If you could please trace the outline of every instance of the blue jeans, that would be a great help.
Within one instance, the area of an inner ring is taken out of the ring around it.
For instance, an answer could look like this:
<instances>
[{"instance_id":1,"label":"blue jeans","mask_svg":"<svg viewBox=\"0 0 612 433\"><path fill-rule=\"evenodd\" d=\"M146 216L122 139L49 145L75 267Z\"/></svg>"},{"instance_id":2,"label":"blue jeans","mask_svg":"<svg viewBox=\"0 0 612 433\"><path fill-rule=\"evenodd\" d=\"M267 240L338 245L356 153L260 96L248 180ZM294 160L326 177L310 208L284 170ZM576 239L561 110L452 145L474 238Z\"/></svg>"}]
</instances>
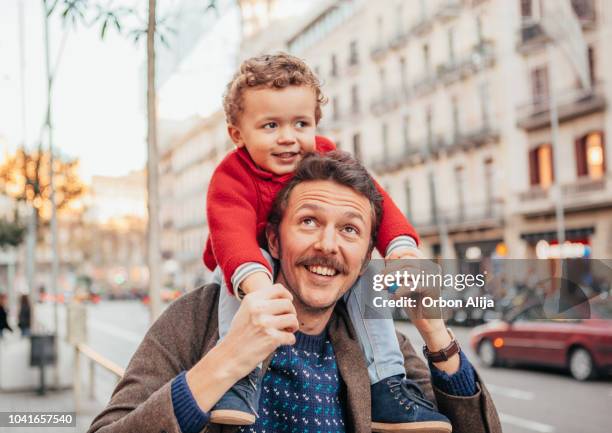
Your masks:
<instances>
[{"instance_id":1,"label":"blue jeans","mask_svg":"<svg viewBox=\"0 0 612 433\"><path fill-rule=\"evenodd\" d=\"M405 374L404 357L400 349L390 311L377 309L374 312L371 301L372 295L385 296L383 292L376 293L372 291L371 286L372 276L381 270L379 265L375 265L371 262L364 273L343 297L345 303L368 367L368 372L371 385L394 375ZM240 301L229 293L219 268L214 273L213 281L221 286L218 315L220 340L226 335L229 329L233 318L240 306ZM266 250L261 251L274 270L275 262Z\"/></svg>"}]
</instances>

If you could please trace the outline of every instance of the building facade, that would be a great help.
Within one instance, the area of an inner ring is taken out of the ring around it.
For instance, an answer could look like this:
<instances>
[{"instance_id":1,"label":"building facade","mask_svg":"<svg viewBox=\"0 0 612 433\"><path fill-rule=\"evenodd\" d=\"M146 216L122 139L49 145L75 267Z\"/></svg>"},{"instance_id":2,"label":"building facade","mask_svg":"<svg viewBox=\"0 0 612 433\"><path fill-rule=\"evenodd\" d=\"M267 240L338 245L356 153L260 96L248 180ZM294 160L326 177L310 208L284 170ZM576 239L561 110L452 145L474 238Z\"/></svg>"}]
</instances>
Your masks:
<instances>
[{"instance_id":1,"label":"building facade","mask_svg":"<svg viewBox=\"0 0 612 433\"><path fill-rule=\"evenodd\" d=\"M555 218L551 192L552 160L551 135L547 109L546 39L537 30L539 0L525 1L486 0L396 1L368 2L355 0L332 2L287 41L287 50L307 60L324 83L323 89L329 99L320 127L323 132L367 164L420 232L425 249L432 255L469 261L494 256L535 257L535 244L543 239L554 244ZM572 1L574 12L578 14L589 49L594 87L588 93L577 88L573 70L558 48L553 47L554 90L557 95L561 123L559 146L559 181L564 197L568 240L588 244L592 256L605 257L612 255L611 227L610 177L605 168L605 159L610 160L610 150L604 148L605 137L610 131L610 61L598 54L610 49L610 3L598 1Z\"/></svg>"}]
</instances>

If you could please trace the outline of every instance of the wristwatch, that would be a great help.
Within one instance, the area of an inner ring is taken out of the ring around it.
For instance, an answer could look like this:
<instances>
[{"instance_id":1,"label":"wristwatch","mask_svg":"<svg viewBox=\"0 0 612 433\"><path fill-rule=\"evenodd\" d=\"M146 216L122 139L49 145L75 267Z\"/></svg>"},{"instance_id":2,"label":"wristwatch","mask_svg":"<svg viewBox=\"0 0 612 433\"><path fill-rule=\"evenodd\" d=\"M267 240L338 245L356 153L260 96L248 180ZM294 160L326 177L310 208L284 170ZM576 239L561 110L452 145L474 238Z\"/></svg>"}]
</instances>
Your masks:
<instances>
[{"instance_id":1,"label":"wristwatch","mask_svg":"<svg viewBox=\"0 0 612 433\"><path fill-rule=\"evenodd\" d=\"M454 334L450 328L447 328L447 331L452 340L450 344L444 348L439 351L432 352L428 349L426 345L423 346L423 352L426 358L433 363L447 361L451 357L459 352L460 348Z\"/></svg>"}]
</instances>

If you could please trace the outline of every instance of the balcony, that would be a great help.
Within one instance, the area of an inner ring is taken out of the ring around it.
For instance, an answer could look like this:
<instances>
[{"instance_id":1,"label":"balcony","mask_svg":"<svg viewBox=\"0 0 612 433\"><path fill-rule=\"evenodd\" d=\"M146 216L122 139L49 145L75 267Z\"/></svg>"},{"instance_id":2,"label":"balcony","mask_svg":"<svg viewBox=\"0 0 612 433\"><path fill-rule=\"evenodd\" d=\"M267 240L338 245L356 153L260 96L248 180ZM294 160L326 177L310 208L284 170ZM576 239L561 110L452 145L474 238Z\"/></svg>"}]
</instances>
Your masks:
<instances>
[{"instance_id":1,"label":"balcony","mask_svg":"<svg viewBox=\"0 0 612 433\"><path fill-rule=\"evenodd\" d=\"M525 54L527 53L543 47L548 40L540 23L533 20L524 20L518 33L517 50L521 53Z\"/></svg>"},{"instance_id":2,"label":"balcony","mask_svg":"<svg viewBox=\"0 0 612 433\"><path fill-rule=\"evenodd\" d=\"M398 50L402 48L407 44L409 37L409 33L401 31L398 31L396 35L389 41L389 46L391 49Z\"/></svg>"},{"instance_id":3,"label":"balcony","mask_svg":"<svg viewBox=\"0 0 612 433\"><path fill-rule=\"evenodd\" d=\"M358 71L360 63L359 64L359 59L358 55L351 55L348 60L346 67L346 73L349 75L353 75Z\"/></svg>"},{"instance_id":4,"label":"balcony","mask_svg":"<svg viewBox=\"0 0 612 433\"><path fill-rule=\"evenodd\" d=\"M379 97L372 100L370 108L372 113L377 116L384 114L397 109L401 101L400 99L401 95L396 92L386 91Z\"/></svg>"},{"instance_id":5,"label":"balcony","mask_svg":"<svg viewBox=\"0 0 612 433\"><path fill-rule=\"evenodd\" d=\"M340 129L344 124L347 119L347 115L346 117L340 109L335 115L329 112L329 116L322 118L319 124L319 128L323 131L329 132L332 131L336 131Z\"/></svg>"},{"instance_id":6,"label":"balcony","mask_svg":"<svg viewBox=\"0 0 612 433\"><path fill-rule=\"evenodd\" d=\"M499 141L499 132L489 124L487 122L481 126L463 133L460 133L453 137L452 141L446 149L451 153L458 151L463 152L471 149L478 148L487 144L497 142Z\"/></svg>"},{"instance_id":7,"label":"balcony","mask_svg":"<svg viewBox=\"0 0 612 433\"><path fill-rule=\"evenodd\" d=\"M612 176L609 174L600 179L593 179L589 177L579 178L570 183L566 183L560 186L560 190L564 211L569 212L590 211L611 206L612 204ZM517 212L527 217L534 217L554 214L557 200L559 193L555 192L553 188L543 188L539 186L533 186L528 189L518 194L518 207Z\"/></svg>"},{"instance_id":8,"label":"balcony","mask_svg":"<svg viewBox=\"0 0 612 433\"><path fill-rule=\"evenodd\" d=\"M436 18L446 21L458 17L461 12L462 5L460 0L443 0L439 6L435 14Z\"/></svg>"},{"instance_id":9,"label":"balcony","mask_svg":"<svg viewBox=\"0 0 612 433\"><path fill-rule=\"evenodd\" d=\"M387 53L388 49L388 48L385 44L381 42L371 48L370 54L373 61L378 62L384 59Z\"/></svg>"},{"instance_id":10,"label":"balcony","mask_svg":"<svg viewBox=\"0 0 612 433\"><path fill-rule=\"evenodd\" d=\"M431 19L427 16L423 16L415 22L409 29L408 34L412 36L423 36L433 28L433 24Z\"/></svg>"},{"instance_id":11,"label":"balcony","mask_svg":"<svg viewBox=\"0 0 612 433\"><path fill-rule=\"evenodd\" d=\"M448 85L467 78L483 69L494 65L495 61L495 54L492 42L486 41L482 41L473 47L469 53L462 58L442 64L437 67L437 75L443 84Z\"/></svg>"},{"instance_id":12,"label":"balcony","mask_svg":"<svg viewBox=\"0 0 612 433\"><path fill-rule=\"evenodd\" d=\"M489 229L502 228L504 221L504 202L498 199L483 203L468 203L451 210L438 210L437 215L430 215L420 218L416 216L411 221L421 236L430 236L438 234L442 224L444 224L449 234L465 232L481 231Z\"/></svg>"},{"instance_id":13,"label":"balcony","mask_svg":"<svg viewBox=\"0 0 612 433\"><path fill-rule=\"evenodd\" d=\"M386 154L372 159L370 165L371 167L376 173L381 174L397 171L405 167L412 166L424 161L424 152L417 148L415 144L410 143L410 144L397 149L392 149Z\"/></svg>"},{"instance_id":14,"label":"balcony","mask_svg":"<svg viewBox=\"0 0 612 433\"><path fill-rule=\"evenodd\" d=\"M422 76L418 78L414 81L412 91L415 96L422 96L430 93L434 91L436 86L437 76L436 72L430 71L432 72L425 72Z\"/></svg>"},{"instance_id":15,"label":"balcony","mask_svg":"<svg viewBox=\"0 0 612 433\"><path fill-rule=\"evenodd\" d=\"M569 89L562 92L557 92L556 99L559 122L562 123L590 114L603 111L607 107L607 102L602 87L597 85L589 90L581 89ZM544 95L536 98L531 102L521 105L517 108L518 126L528 131L532 131L544 128L550 126L550 108L548 95Z\"/></svg>"}]
</instances>

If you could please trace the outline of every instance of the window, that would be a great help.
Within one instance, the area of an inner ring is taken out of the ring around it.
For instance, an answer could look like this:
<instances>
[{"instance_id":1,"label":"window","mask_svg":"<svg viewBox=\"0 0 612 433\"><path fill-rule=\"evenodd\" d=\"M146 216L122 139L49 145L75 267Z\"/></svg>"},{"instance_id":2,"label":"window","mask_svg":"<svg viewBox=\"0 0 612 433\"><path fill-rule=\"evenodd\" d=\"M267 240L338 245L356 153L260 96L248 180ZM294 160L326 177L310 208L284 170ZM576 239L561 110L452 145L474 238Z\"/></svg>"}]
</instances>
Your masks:
<instances>
[{"instance_id":1,"label":"window","mask_svg":"<svg viewBox=\"0 0 612 433\"><path fill-rule=\"evenodd\" d=\"M408 115L403 116L402 129L402 135L403 139L404 147L407 151L410 147L410 119Z\"/></svg>"},{"instance_id":2,"label":"window","mask_svg":"<svg viewBox=\"0 0 612 433\"><path fill-rule=\"evenodd\" d=\"M396 8L396 31L399 36L403 33L403 2L401 1L397 3Z\"/></svg>"},{"instance_id":3,"label":"window","mask_svg":"<svg viewBox=\"0 0 612 433\"><path fill-rule=\"evenodd\" d=\"M462 166L456 166L454 171L455 183L457 190L456 190L458 201L458 211L459 219L463 220L465 213L465 179L464 170Z\"/></svg>"},{"instance_id":4,"label":"window","mask_svg":"<svg viewBox=\"0 0 612 433\"><path fill-rule=\"evenodd\" d=\"M437 201L436 194L435 181L433 172L428 172L428 181L430 193L429 195L430 199L430 209L431 219L433 223L438 223L437 206Z\"/></svg>"},{"instance_id":5,"label":"window","mask_svg":"<svg viewBox=\"0 0 612 433\"><path fill-rule=\"evenodd\" d=\"M355 133L352 138L353 144L353 154L355 158L361 161L362 159L361 138L361 137L360 133Z\"/></svg>"},{"instance_id":6,"label":"window","mask_svg":"<svg viewBox=\"0 0 612 433\"><path fill-rule=\"evenodd\" d=\"M453 95L451 104L452 110L453 133L453 139L458 140L460 133L459 109L458 101L456 96L454 96Z\"/></svg>"},{"instance_id":7,"label":"window","mask_svg":"<svg viewBox=\"0 0 612 433\"><path fill-rule=\"evenodd\" d=\"M590 83L591 85L595 85L596 81L595 70L596 64L595 49L593 46L589 46L588 49L588 57L589 75Z\"/></svg>"},{"instance_id":8,"label":"window","mask_svg":"<svg viewBox=\"0 0 612 433\"><path fill-rule=\"evenodd\" d=\"M411 220L412 211L412 207L411 203L412 201L411 192L411 188L409 180L407 178L404 183L405 199L406 205L405 210L405 214L409 220L410 218Z\"/></svg>"},{"instance_id":9,"label":"window","mask_svg":"<svg viewBox=\"0 0 612 433\"><path fill-rule=\"evenodd\" d=\"M552 145L548 144L543 144L531 150L529 154L529 160L530 182L532 186L538 185L545 189L552 184L554 177L552 154Z\"/></svg>"},{"instance_id":10,"label":"window","mask_svg":"<svg viewBox=\"0 0 612 433\"><path fill-rule=\"evenodd\" d=\"M379 73L379 78L380 82L381 96L384 97L386 93L386 73L384 68L380 68Z\"/></svg>"},{"instance_id":11,"label":"window","mask_svg":"<svg viewBox=\"0 0 612 433\"><path fill-rule=\"evenodd\" d=\"M337 58L335 54L332 54L331 59L331 66L330 75L333 77L337 77L338 75L338 71Z\"/></svg>"},{"instance_id":12,"label":"window","mask_svg":"<svg viewBox=\"0 0 612 433\"><path fill-rule=\"evenodd\" d=\"M426 130L427 138L426 136L428 149L431 149L433 145L433 118L431 106L426 109Z\"/></svg>"},{"instance_id":13,"label":"window","mask_svg":"<svg viewBox=\"0 0 612 433\"><path fill-rule=\"evenodd\" d=\"M407 91L408 87L407 73L406 64L406 60L404 57L400 57L399 61L400 75L401 88L403 92Z\"/></svg>"},{"instance_id":14,"label":"window","mask_svg":"<svg viewBox=\"0 0 612 433\"><path fill-rule=\"evenodd\" d=\"M447 32L448 51L449 53L449 62L454 65L455 59L455 37L454 30L453 28L449 28Z\"/></svg>"},{"instance_id":15,"label":"window","mask_svg":"<svg viewBox=\"0 0 612 433\"><path fill-rule=\"evenodd\" d=\"M485 190L486 209L488 215L491 215L493 210L494 194L494 164L492 158L488 158L484 160L484 174L485 180L484 184Z\"/></svg>"},{"instance_id":16,"label":"window","mask_svg":"<svg viewBox=\"0 0 612 433\"><path fill-rule=\"evenodd\" d=\"M424 70L428 75L430 71L430 55L429 46L428 44L424 44L422 48Z\"/></svg>"},{"instance_id":17,"label":"window","mask_svg":"<svg viewBox=\"0 0 612 433\"><path fill-rule=\"evenodd\" d=\"M593 0L571 0L571 4L574 11L579 20L584 21L590 22L595 20L595 8Z\"/></svg>"},{"instance_id":18,"label":"window","mask_svg":"<svg viewBox=\"0 0 612 433\"><path fill-rule=\"evenodd\" d=\"M483 43L484 39L482 24L482 18L479 14L476 18L476 22L477 40L479 45Z\"/></svg>"},{"instance_id":19,"label":"window","mask_svg":"<svg viewBox=\"0 0 612 433\"><path fill-rule=\"evenodd\" d=\"M332 117L334 121L335 121L339 120L340 116L339 99L337 96L334 96L332 100Z\"/></svg>"},{"instance_id":20,"label":"window","mask_svg":"<svg viewBox=\"0 0 612 433\"><path fill-rule=\"evenodd\" d=\"M357 42L358 41L354 40L350 42L349 49L349 65L353 66L358 64L359 62L358 49Z\"/></svg>"},{"instance_id":21,"label":"window","mask_svg":"<svg viewBox=\"0 0 612 433\"><path fill-rule=\"evenodd\" d=\"M351 110L353 114L356 114L360 112L360 110L359 89L357 85L352 85L351 90Z\"/></svg>"},{"instance_id":22,"label":"window","mask_svg":"<svg viewBox=\"0 0 612 433\"><path fill-rule=\"evenodd\" d=\"M547 66L541 66L543 67L538 67L532 70L531 74L532 96L533 104L537 106L547 105L548 103L549 88L548 79Z\"/></svg>"},{"instance_id":23,"label":"window","mask_svg":"<svg viewBox=\"0 0 612 433\"><path fill-rule=\"evenodd\" d=\"M383 146L383 155L386 160L389 154L388 131L388 125L385 123L383 123L381 129L382 140Z\"/></svg>"},{"instance_id":24,"label":"window","mask_svg":"<svg viewBox=\"0 0 612 433\"><path fill-rule=\"evenodd\" d=\"M576 140L575 145L577 172L578 177L588 176L592 179L603 179L605 171L605 153L603 133L599 132L592 132Z\"/></svg>"},{"instance_id":25,"label":"window","mask_svg":"<svg viewBox=\"0 0 612 433\"><path fill-rule=\"evenodd\" d=\"M531 18L533 14L532 13L532 0L520 0L521 17L526 18Z\"/></svg>"},{"instance_id":26,"label":"window","mask_svg":"<svg viewBox=\"0 0 612 433\"><path fill-rule=\"evenodd\" d=\"M490 117L490 110L489 87L489 83L485 81L480 84L479 89L480 97L481 113L481 117L483 129L487 129L489 125Z\"/></svg>"},{"instance_id":27,"label":"window","mask_svg":"<svg viewBox=\"0 0 612 433\"><path fill-rule=\"evenodd\" d=\"M377 21L377 38L378 44L380 47L383 43L383 18L382 16L378 16Z\"/></svg>"}]
</instances>

